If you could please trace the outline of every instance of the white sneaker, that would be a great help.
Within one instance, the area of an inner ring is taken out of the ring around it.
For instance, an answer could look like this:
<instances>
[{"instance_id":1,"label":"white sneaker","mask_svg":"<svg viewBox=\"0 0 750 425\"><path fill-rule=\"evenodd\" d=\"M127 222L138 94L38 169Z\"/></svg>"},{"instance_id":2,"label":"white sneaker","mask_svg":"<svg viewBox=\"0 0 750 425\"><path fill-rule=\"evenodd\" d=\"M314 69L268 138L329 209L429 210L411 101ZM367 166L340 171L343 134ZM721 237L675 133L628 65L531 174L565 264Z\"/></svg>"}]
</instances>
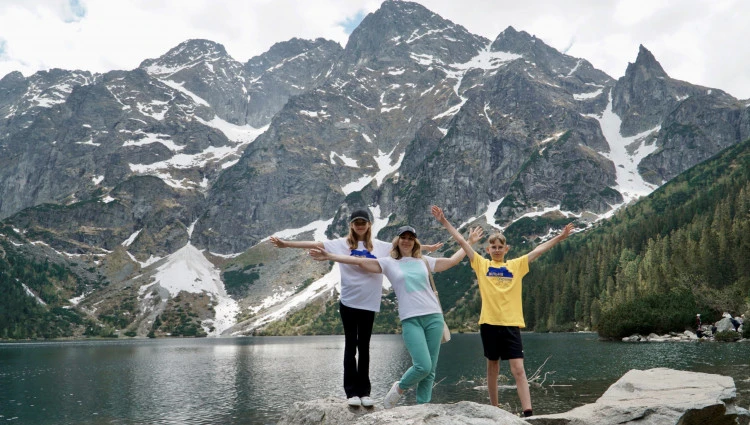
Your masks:
<instances>
[{"instance_id":1,"label":"white sneaker","mask_svg":"<svg viewBox=\"0 0 750 425\"><path fill-rule=\"evenodd\" d=\"M362 405L361 399L359 397L355 396L348 399L347 402L348 405L354 407L358 407Z\"/></svg>"},{"instance_id":2,"label":"white sneaker","mask_svg":"<svg viewBox=\"0 0 750 425\"><path fill-rule=\"evenodd\" d=\"M375 403L373 399L368 396L364 396L360 398L361 401L361 405L364 407L370 407L374 406Z\"/></svg>"},{"instance_id":3,"label":"white sneaker","mask_svg":"<svg viewBox=\"0 0 750 425\"><path fill-rule=\"evenodd\" d=\"M393 408L399 400L401 396L398 391L399 386L399 382L397 380L392 386L386 395L383 401L384 407L387 409Z\"/></svg>"}]
</instances>

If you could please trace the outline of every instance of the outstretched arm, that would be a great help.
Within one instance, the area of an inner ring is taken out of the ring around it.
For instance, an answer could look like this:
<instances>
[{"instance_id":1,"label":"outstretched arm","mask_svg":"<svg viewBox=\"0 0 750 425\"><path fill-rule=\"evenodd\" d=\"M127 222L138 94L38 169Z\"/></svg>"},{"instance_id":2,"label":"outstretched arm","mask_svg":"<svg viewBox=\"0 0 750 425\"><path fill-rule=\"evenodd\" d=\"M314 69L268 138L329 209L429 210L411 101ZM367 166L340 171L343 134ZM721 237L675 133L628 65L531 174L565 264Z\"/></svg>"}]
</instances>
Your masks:
<instances>
[{"instance_id":1,"label":"outstretched arm","mask_svg":"<svg viewBox=\"0 0 750 425\"><path fill-rule=\"evenodd\" d=\"M311 257L315 260L320 261L334 261L347 264L357 265L365 271L373 273L382 273L382 269L377 259L336 254L330 253L320 248L312 248L309 252Z\"/></svg>"},{"instance_id":2,"label":"outstretched arm","mask_svg":"<svg viewBox=\"0 0 750 425\"><path fill-rule=\"evenodd\" d=\"M530 263L536 259L542 254L552 248L553 246L567 238L570 234L573 228L574 228L573 223L568 223L560 234L549 240L539 245L533 250L528 254L528 262Z\"/></svg>"},{"instance_id":3,"label":"outstretched arm","mask_svg":"<svg viewBox=\"0 0 750 425\"><path fill-rule=\"evenodd\" d=\"M308 249L317 248L324 249L324 245L323 242L313 241L289 241L285 240L272 236L270 238L270 242L278 248L299 248Z\"/></svg>"},{"instance_id":4,"label":"outstretched arm","mask_svg":"<svg viewBox=\"0 0 750 425\"><path fill-rule=\"evenodd\" d=\"M440 207L433 205L431 211L433 215L449 232L454 239L461 247L464 252L468 257L471 262L475 253L471 245L480 239L483 233L482 229L478 227L471 230L470 239L472 234L476 231L478 232L478 237L471 244L467 242L459 232L452 225L445 216L443 211Z\"/></svg>"}]
</instances>

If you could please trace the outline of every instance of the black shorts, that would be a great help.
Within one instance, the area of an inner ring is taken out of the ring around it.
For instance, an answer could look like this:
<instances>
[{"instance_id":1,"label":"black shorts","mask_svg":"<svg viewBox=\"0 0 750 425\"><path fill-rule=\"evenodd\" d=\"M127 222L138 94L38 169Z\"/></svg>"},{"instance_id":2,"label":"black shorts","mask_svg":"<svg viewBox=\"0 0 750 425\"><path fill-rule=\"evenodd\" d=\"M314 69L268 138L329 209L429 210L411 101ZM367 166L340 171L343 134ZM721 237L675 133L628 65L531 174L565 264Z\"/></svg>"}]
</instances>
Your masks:
<instances>
[{"instance_id":1,"label":"black shorts","mask_svg":"<svg viewBox=\"0 0 750 425\"><path fill-rule=\"evenodd\" d=\"M520 328L516 326L501 326L485 324L480 324L480 333L483 345L485 357L491 361L517 359L523 359L523 347L521 337Z\"/></svg>"}]
</instances>

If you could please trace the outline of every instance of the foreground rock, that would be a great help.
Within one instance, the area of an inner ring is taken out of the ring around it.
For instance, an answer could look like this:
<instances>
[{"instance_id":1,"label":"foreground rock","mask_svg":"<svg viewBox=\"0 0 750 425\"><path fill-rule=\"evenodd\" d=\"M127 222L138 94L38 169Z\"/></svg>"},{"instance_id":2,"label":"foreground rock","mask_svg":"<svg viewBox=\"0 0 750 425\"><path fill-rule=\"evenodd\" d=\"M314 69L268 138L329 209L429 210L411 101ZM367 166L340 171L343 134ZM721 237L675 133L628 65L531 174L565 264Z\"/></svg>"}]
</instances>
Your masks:
<instances>
[{"instance_id":1,"label":"foreground rock","mask_svg":"<svg viewBox=\"0 0 750 425\"><path fill-rule=\"evenodd\" d=\"M505 425L525 424L542 425L612 425L616 424L651 425L749 425L750 413L745 409L735 406L736 390L733 378L719 375L681 371L664 368L646 370L631 370L610 387L595 403L582 406L565 413L532 417L524 420L506 411L487 405L465 401L453 404L435 404L402 406L385 411L381 405L368 409L347 407L344 399L330 398L297 403L279 420L278 425L385 425L389 424L472 425L498 424Z\"/></svg>"},{"instance_id":2,"label":"foreground rock","mask_svg":"<svg viewBox=\"0 0 750 425\"><path fill-rule=\"evenodd\" d=\"M527 418L528 422L537 425L605 425L614 424L663 425L713 425L748 424L748 411L735 406L736 391L733 378L719 375L674 370L665 368L657 368L648 370L631 370L607 390L595 403L582 406L565 413Z\"/></svg>"},{"instance_id":3,"label":"foreground rock","mask_svg":"<svg viewBox=\"0 0 750 425\"><path fill-rule=\"evenodd\" d=\"M423 424L436 425L520 425L528 423L506 411L487 405L464 401L453 404L434 404L402 406L387 410L379 406L369 409L347 407L344 399L329 398L304 402L296 402L278 423L280 425L370 425L404 424L417 425Z\"/></svg>"}]
</instances>

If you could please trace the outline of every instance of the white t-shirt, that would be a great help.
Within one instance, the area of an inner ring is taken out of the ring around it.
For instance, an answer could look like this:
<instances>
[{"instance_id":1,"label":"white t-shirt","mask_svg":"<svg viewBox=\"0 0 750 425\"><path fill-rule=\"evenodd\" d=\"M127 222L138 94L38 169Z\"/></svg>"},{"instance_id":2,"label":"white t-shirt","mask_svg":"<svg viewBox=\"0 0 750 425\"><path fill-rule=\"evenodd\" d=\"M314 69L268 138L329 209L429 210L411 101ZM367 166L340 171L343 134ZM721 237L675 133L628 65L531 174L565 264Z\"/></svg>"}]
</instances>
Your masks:
<instances>
[{"instance_id":1,"label":"white t-shirt","mask_svg":"<svg viewBox=\"0 0 750 425\"><path fill-rule=\"evenodd\" d=\"M404 257L399 260L394 259L390 256L378 259L384 275L389 279L398 299L398 308L400 321L413 317L437 313L441 313L441 308L431 286L425 262L422 258ZM423 256L429 264L431 271L435 268L436 259L428 256Z\"/></svg>"},{"instance_id":2,"label":"white t-shirt","mask_svg":"<svg viewBox=\"0 0 750 425\"><path fill-rule=\"evenodd\" d=\"M341 290L340 299L341 303L348 307L379 312L382 292L383 275L379 273L373 273L365 271L357 265L339 263L341 278ZM372 240L373 246L373 252L368 251L365 247L364 242L360 241L356 250L350 249L345 237L323 242L325 250L331 253L351 256L372 258L389 257L392 244L375 239Z\"/></svg>"}]
</instances>

